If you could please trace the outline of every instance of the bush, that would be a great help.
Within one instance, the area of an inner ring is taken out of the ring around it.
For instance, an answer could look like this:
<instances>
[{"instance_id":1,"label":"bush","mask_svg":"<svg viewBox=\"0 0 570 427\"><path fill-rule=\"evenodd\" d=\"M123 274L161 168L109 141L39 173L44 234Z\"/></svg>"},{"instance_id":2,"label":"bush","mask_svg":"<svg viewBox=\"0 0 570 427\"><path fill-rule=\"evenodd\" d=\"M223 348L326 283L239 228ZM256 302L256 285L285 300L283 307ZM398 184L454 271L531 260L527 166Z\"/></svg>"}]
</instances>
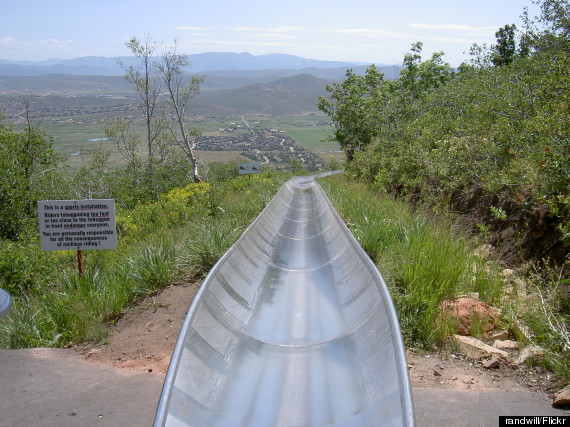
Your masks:
<instances>
[{"instance_id":1,"label":"bush","mask_svg":"<svg viewBox=\"0 0 570 427\"><path fill-rule=\"evenodd\" d=\"M0 243L0 286L14 296L18 296L29 293L33 293L35 290L47 285L57 276L59 267L60 268L70 260L66 256L66 252L58 255L48 252L43 252L40 247L37 237L31 241L20 241L16 242L8 241L4 241Z\"/></svg>"},{"instance_id":2,"label":"bush","mask_svg":"<svg viewBox=\"0 0 570 427\"><path fill-rule=\"evenodd\" d=\"M361 78L348 73L345 81L329 87L331 100L321 99L318 106L334 121L336 139L346 151L350 175L377 188L440 208L444 206L453 211L481 217L480 222L490 222L496 232L509 231L520 239L508 243L522 249L521 258L539 261L546 256L559 265L564 265L570 243L570 152L568 144L570 129L568 116L570 72L568 25L569 1L545 1L538 1L542 11L536 23L529 19L527 31L521 38L521 50L503 59L505 33L514 34L514 27L507 26L499 30L497 44L490 49L474 46L470 63L461 65L457 74L442 62L442 53L435 53L428 61L421 58L421 43L413 43L411 52L405 55L400 78L392 82L384 81L372 67ZM497 222L489 211L489 204L501 209L509 221ZM364 82L377 82L372 91ZM358 150L352 145L358 141Z\"/></svg>"}]
</instances>

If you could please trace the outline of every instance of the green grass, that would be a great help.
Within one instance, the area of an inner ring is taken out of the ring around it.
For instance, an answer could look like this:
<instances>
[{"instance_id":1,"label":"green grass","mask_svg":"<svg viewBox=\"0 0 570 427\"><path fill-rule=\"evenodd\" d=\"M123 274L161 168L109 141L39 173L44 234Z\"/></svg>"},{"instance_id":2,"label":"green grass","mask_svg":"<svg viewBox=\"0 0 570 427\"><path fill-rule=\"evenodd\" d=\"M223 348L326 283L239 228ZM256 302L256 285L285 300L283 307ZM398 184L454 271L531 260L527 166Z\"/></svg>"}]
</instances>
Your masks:
<instances>
[{"instance_id":1,"label":"green grass","mask_svg":"<svg viewBox=\"0 0 570 427\"><path fill-rule=\"evenodd\" d=\"M74 251L43 253L37 250L37 238L23 243L14 243L0 247L0 256L13 261L0 265L4 279L2 286L15 294L14 305L9 315L0 321L0 347L61 346L73 341L104 340L108 325L132 303L183 277L199 279L208 271L271 199L287 175L265 172L251 177L241 177L217 184L194 184L168 192L157 201L138 205L129 210L121 209L117 212L119 247L116 251L88 251L85 261L85 276L77 278ZM437 316L440 302L461 293L477 291L485 301L496 301L500 292L500 283L483 268L482 261L475 256L468 240L455 232L449 224L408 208L403 204L336 176L322 180L327 193L363 247L377 264L389 284L406 341L415 346L427 347L445 340L450 327ZM24 261L36 252L38 256L30 265Z\"/></svg>"},{"instance_id":2,"label":"green grass","mask_svg":"<svg viewBox=\"0 0 570 427\"><path fill-rule=\"evenodd\" d=\"M291 128L286 130L287 133L297 140L299 144L308 149L318 152L340 151L340 147L338 143L325 140L327 136L326 133L326 129L322 127L299 127L295 128Z\"/></svg>"},{"instance_id":3,"label":"green grass","mask_svg":"<svg viewBox=\"0 0 570 427\"><path fill-rule=\"evenodd\" d=\"M439 309L441 302L467 293L478 292L482 300L502 309L501 322L515 332L523 324L532 332L529 338L517 337L543 347L546 356L537 362L553 372L564 383L570 382L570 319L567 313L570 299L560 290L570 282L564 277L563 268L547 270L547 275L541 270L519 271L518 280L524 280L526 291L504 295L505 283L495 271L499 270L487 260L474 255L476 242L461 234L446 217L436 216L379 192L370 190L367 186L350 182L340 176L331 176L320 181L331 200L357 239L378 267L385 278L395 305L405 342L409 346L430 349L445 342L456 326L454 319L442 317ZM475 323L472 334L477 337L482 319L474 319Z\"/></svg>"},{"instance_id":4,"label":"green grass","mask_svg":"<svg viewBox=\"0 0 570 427\"><path fill-rule=\"evenodd\" d=\"M45 133L53 138L53 147L59 155L65 158L70 167L74 169L80 166L82 161L83 157L80 153L84 154L92 149L99 142L89 141L93 139L106 137L101 123L68 122L59 124L51 123L42 123L42 129ZM119 160L120 155L117 151L114 155L115 162ZM109 148L114 149L113 143L108 143Z\"/></svg>"},{"instance_id":5,"label":"green grass","mask_svg":"<svg viewBox=\"0 0 570 427\"><path fill-rule=\"evenodd\" d=\"M132 304L180 279L199 280L239 236L270 200L289 175L270 171L250 177L242 177L216 184L192 184L181 189L175 189L162 196L159 201L138 205L129 211L122 209L117 215L119 244L117 250L89 251L84 252L84 276L78 277L75 251L41 253L37 236L21 242L0 242L0 260L8 260L0 265L0 286L12 292L14 302L9 314L0 320L0 348L53 347L86 341L104 341L110 325Z\"/></svg>"},{"instance_id":6,"label":"green grass","mask_svg":"<svg viewBox=\"0 0 570 427\"><path fill-rule=\"evenodd\" d=\"M118 317L129 304L169 284L179 274L175 259L176 250L174 241L170 240L151 242L139 247L140 251L121 251L113 259L106 254L95 252L89 254L89 259L85 266L85 273L81 278L74 268L73 255L69 256L69 262L58 281L26 293L14 295L14 304L7 318L0 321L0 347L9 348L62 346L71 342L90 341L100 341L105 338L108 324Z\"/></svg>"},{"instance_id":7,"label":"green grass","mask_svg":"<svg viewBox=\"0 0 570 427\"><path fill-rule=\"evenodd\" d=\"M53 124L47 123L42 125L42 129L49 135L53 136L54 140L54 145L60 154L65 155L70 155L75 152L78 152L90 145L91 139L100 138L104 138L105 136L102 124L98 123L85 123L69 122L71 123Z\"/></svg>"},{"instance_id":8,"label":"green grass","mask_svg":"<svg viewBox=\"0 0 570 427\"><path fill-rule=\"evenodd\" d=\"M363 248L378 266L388 285L395 304L404 338L409 345L426 348L444 342L451 332L452 325L438 314L441 301L469 292L478 292L484 301L497 302L501 294L502 282L484 267L484 261L474 255L472 243L456 231L448 221L411 208L406 204L374 191L363 185L352 183L339 176L334 176L321 180L327 194Z\"/></svg>"},{"instance_id":9,"label":"green grass","mask_svg":"<svg viewBox=\"0 0 570 427\"><path fill-rule=\"evenodd\" d=\"M225 218L215 218L191 225L193 239L188 239L185 243L185 257L184 262L190 272L198 277L204 277L219 259L239 237L243 229L243 224L240 225L237 221Z\"/></svg>"},{"instance_id":10,"label":"green grass","mask_svg":"<svg viewBox=\"0 0 570 427\"><path fill-rule=\"evenodd\" d=\"M84 254L84 275L78 278L75 251L41 252L37 233L31 232L19 242L0 242L0 287L9 290L15 300L9 314L0 320L0 348L60 346L86 341L104 341L113 322L132 304L176 281L201 279L271 199L279 187L290 175L266 171L259 175L214 181L209 184L194 184L171 190L154 202L141 203L129 210L122 208L117 212L119 243L118 250L88 251ZM408 346L430 349L444 342L452 331L454 321L441 317L439 310L441 302L465 293L478 292L482 300L503 305L503 320L508 324L523 319L534 332L533 341L546 349L545 365L563 379L569 379L570 341L567 313L568 301L558 291L568 280L553 271L546 288L536 276L529 296L522 304L516 297L505 304L502 298L503 283L484 260L474 255L474 242L458 232L448 220L410 207L405 203L336 175L319 180L327 194L355 236L384 276L394 301L405 341Z\"/></svg>"},{"instance_id":11,"label":"green grass","mask_svg":"<svg viewBox=\"0 0 570 427\"><path fill-rule=\"evenodd\" d=\"M556 376L566 383L570 385L570 317L568 307L570 300L563 290L570 282L564 275L564 270L560 268L549 267L540 271L532 267L524 275L526 289L517 289L507 301L504 312L511 324L517 326L512 329L518 332L521 324L529 328L533 334L520 334L518 338L544 348L545 356L541 363L556 374Z\"/></svg>"}]
</instances>

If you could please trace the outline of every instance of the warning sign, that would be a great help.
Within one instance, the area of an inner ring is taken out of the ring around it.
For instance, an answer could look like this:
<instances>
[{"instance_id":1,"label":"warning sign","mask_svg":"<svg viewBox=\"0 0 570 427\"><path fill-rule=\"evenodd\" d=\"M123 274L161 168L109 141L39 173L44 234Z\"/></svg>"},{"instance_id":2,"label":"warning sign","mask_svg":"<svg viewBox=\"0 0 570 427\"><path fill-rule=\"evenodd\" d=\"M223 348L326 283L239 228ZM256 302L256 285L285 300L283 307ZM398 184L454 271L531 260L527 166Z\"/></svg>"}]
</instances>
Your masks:
<instances>
[{"instance_id":1,"label":"warning sign","mask_svg":"<svg viewBox=\"0 0 570 427\"><path fill-rule=\"evenodd\" d=\"M41 247L43 251L66 250L116 249L117 245L115 213L115 201L111 199L90 200L70 200L38 201L38 212Z\"/></svg>"}]
</instances>

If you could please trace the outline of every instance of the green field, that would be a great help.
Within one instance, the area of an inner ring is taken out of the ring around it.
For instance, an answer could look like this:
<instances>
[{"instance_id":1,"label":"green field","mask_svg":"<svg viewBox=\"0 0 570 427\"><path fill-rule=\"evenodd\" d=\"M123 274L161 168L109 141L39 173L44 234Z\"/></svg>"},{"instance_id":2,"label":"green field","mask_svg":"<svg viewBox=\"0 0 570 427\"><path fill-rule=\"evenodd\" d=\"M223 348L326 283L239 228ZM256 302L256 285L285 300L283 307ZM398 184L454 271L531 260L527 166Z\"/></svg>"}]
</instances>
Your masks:
<instances>
[{"instance_id":1,"label":"green field","mask_svg":"<svg viewBox=\"0 0 570 427\"><path fill-rule=\"evenodd\" d=\"M324 115L303 115L299 116L270 117L266 116L229 116L225 117L203 116L193 117L194 125L202 131L205 136L221 135L220 129L240 125L243 132L247 129L245 122L254 128L279 129L292 137L302 146L314 152L327 161L331 159L340 159L344 157L337 143L326 141L326 131L330 129ZM113 143L105 140L104 122L87 122L70 120L58 123L51 122L40 125L47 135L52 136L54 149L67 160L71 170L77 169L82 164L84 157L94 148L101 145L112 151L111 161L120 162L121 158ZM225 162L239 157L239 152L219 151L202 151L197 152L198 158L203 160ZM143 127L143 122L137 122L142 135Z\"/></svg>"},{"instance_id":2,"label":"green field","mask_svg":"<svg viewBox=\"0 0 570 427\"><path fill-rule=\"evenodd\" d=\"M100 138L105 138L104 127L102 123L67 122L67 123L56 124L50 123L40 125L41 129L45 131L45 133L53 138L53 146L56 151L67 160L70 167L74 169L80 166L82 162L82 157L97 145L104 143L110 148L115 148L109 141L96 140ZM113 156L117 161L119 158L119 153L117 151Z\"/></svg>"},{"instance_id":3,"label":"green field","mask_svg":"<svg viewBox=\"0 0 570 427\"><path fill-rule=\"evenodd\" d=\"M295 139L299 144L307 149L311 150L326 160L334 158L339 159L344 158L344 155L337 143L328 140L327 132L332 130L328 121L328 117L323 114L312 114L308 115L255 118L262 126L278 129L283 131ZM250 118L246 117L249 122Z\"/></svg>"},{"instance_id":4,"label":"green field","mask_svg":"<svg viewBox=\"0 0 570 427\"><path fill-rule=\"evenodd\" d=\"M269 117L264 119L260 119L261 123L269 127L276 128L284 131L297 140L299 144L309 149L326 151L324 150L338 149L338 145L328 142L323 144L322 140L326 138L326 131L332 129L328 124L328 118L323 115L305 115L299 116Z\"/></svg>"},{"instance_id":5,"label":"green field","mask_svg":"<svg viewBox=\"0 0 570 427\"><path fill-rule=\"evenodd\" d=\"M69 156L73 153L78 152L95 142L90 140L105 137L103 124L97 123L92 123L70 122L71 123L53 124L43 124L39 127L46 132L45 133L53 138L54 146L59 153L65 156Z\"/></svg>"},{"instance_id":6,"label":"green field","mask_svg":"<svg viewBox=\"0 0 570 427\"><path fill-rule=\"evenodd\" d=\"M314 128L301 128L287 129L286 132L298 141L303 147L319 152L326 152L339 151L340 149L338 143L326 139L327 135L324 128L320 127L316 127Z\"/></svg>"}]
</instances>

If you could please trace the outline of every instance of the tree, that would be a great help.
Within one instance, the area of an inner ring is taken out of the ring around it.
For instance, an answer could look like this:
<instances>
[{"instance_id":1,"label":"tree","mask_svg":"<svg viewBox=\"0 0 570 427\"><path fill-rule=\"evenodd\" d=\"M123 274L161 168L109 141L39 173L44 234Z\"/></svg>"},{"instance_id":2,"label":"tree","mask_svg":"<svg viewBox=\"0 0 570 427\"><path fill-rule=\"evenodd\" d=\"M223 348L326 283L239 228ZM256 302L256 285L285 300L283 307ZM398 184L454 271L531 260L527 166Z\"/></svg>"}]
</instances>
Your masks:
<instances>
[{"instance_id":1,"label":"tree","mask_svg":"<svg viewBox=\"0 0 570 427\"><path fill-rule=\"evenodd\" d=\"M359 76L349 69L346 73L346 79L341 83L334 83L325 87L330 94L330 98L320 97L317 104L318 108L329 116L335 128L334 138L345 152L348 161L352 161L356 151L360 151L370 144L378 133L378 121L376 115L379 110L377 103L382 96L385 83L383 74L373 65L366 70L365 76Z\"/></svg>"},{"instance_id":2,"label":"tree","mask_svg":"<svg viewBox=\"0 0 570 427\"><path fill-rule=\"evenodd\" d=\"M125 79L134 86L140 101L140 106L146 125L146 137L147 149L149 160L149 165L152 165L152 159L155 153L155 146L163 127L161 119L156 110L159 96L161 91L161 82L156 75L156 66L153 56L158 46L147 34L143 40L133 37L126 43L127 48L132 52L136 60L136 65L127 65L123 62L119 62L121 66L126 73Z\"/></svg>"},{"instance_id":3,"label":"tree","mask_svg":"<svg viewBox=\"0 0 570 427\"><path fill-rule=\"evenodd\" d=\"M132 129L131 121L121 117L115 117L107 122L104 128L105 135L115 143L117 149L127 164L127 169L131 169L133 175L136 175L141 162L140 156L138 150L139 143L140 143L138 134Z\"/></svg>"},{"instance_id":4,"label":"tree","mask_svg":"<svg viewBox=\"0 0 570 427\"><path fill-rule=\"evenodd\" d=\"M509 65L514 61L517 56L516 39L516 26L514 25L506 25L498 30L495 34L497 42L492 48L491 62L496 66L502 66Z\"/></svg>"},{"instance_id":5,"label":"tree","mask_svg":"<svg viewBox=\"0 0 570 427\"><path fill-rule=\"evenodd\" d=\"M190 63L186 54L178 53L177 48L177 41L175 40L174 45L163 54L161 60L157 65L161 77L168 96L168 101L166 109L166 118L165 123L170 135L188 158L192 166L193 175L193 179L196 183L200 181L198 173L198 164L193 152L195 148L197 139L201 133L199 130L192 126L190 122L187 108L190 100L199 93L200 84L204 79L194 76L190 77L189 80L185 79L183 72Z\"/></svg>"},{"instance_id":6,"label":"tree","mask_svg":"<svg viewBox=\"0 0 570 427\"><path fill-rule=\"evenodd\" d=\"M136 65L127 66L123 61L121 65L126 72L126 80L133 84L138 95L146 126L146 138L148 157L147 183L150 189L158 177L153 173L156 168L162 168L172 158L169 143L173 141L184 153L191 163L192 178L196 183L200 180L198 172L198 162L194 154L195 144L201 132L190 124L188 108L191 99L199 93L200 85L203 79L195 76L187 77L184 72L190 63L186 54L179 53L177 39L170 48L163 46L162 54L158 55L159 46L148 35L143 41L133 36L126 45L135 56ZM106 127L106 135L114 140L119 150L135 173L138 165L137 145L139 140L131 130L130 123L124 119L116 119Z\"/></svg>"},{"instance_id":7,"label":"tree","mask_svg":"<svg viewBox=\"0 0 570 427\"><path fill-rule=\"evenodd\" d=\"M59 188L63 187L61 178L58 174L59 159L52 147L52 140L39 130L31 126L30 121L24 131L18 131L0 124L0 238L15 240L24 228L25 224L35 216L36 209L35 205L36 201L56 192ZM54 178L57 174L58 178Z\"/></svg>"},{"instance_id":8,"label":"tree","mask_svg":"<svg viewBox=\"0 0 570 427\"><path fill-rule=\"evenodd\" d=\"M455 73L449 64L443 61L443 52L435 52L429 60L422 61L421 53L423 45L420 41L412 45L411 53L406 54L399 80L387 82L375 66L368 67L364 76L358 76L348 69L345 81L327 86L327 91L331 93L329 98L320 97L317 105L319 109L329 115L334 126L334 138L345 152L349 162L354 160L356 152L362 151L373 142L386 145L393 144L395 140L404 138L411 141L417 137L413 135L404 136L408 123L418 118L421 103L425 101L433 91L452 80Z\"/></svg>"},{"instance_id":9,"label":"tree","mask_svg":"<svg viewBox=\"0 0 570 427\"><path fill-rule=\"evenodd\" d=\"M422 97L430 91L448 83L454 76L454 72L450 65L443 61L444 52L435 52L430 59L423 61L421 55L423 47L423 43L418 41L412 44L411 52L406 54L404 58L402 71L400 73L399 83L411 100L415 101Z\"/></svg>"},{"instance_id":10,"label":"tree","mask_svg":"<svg viewBox=\"0 0 570 427\"><path fill-rule=\"evenodd\" d=\"M112 185L112 179L119 175L120 171L111 169L110 162L111 151L102 145L96 145L88 154L82 166L76 172L73 177L74 185L74 197L78 199L104 198L115 197L113 190L117 191L117 185Z\"/></svg>"}]
</instances>

